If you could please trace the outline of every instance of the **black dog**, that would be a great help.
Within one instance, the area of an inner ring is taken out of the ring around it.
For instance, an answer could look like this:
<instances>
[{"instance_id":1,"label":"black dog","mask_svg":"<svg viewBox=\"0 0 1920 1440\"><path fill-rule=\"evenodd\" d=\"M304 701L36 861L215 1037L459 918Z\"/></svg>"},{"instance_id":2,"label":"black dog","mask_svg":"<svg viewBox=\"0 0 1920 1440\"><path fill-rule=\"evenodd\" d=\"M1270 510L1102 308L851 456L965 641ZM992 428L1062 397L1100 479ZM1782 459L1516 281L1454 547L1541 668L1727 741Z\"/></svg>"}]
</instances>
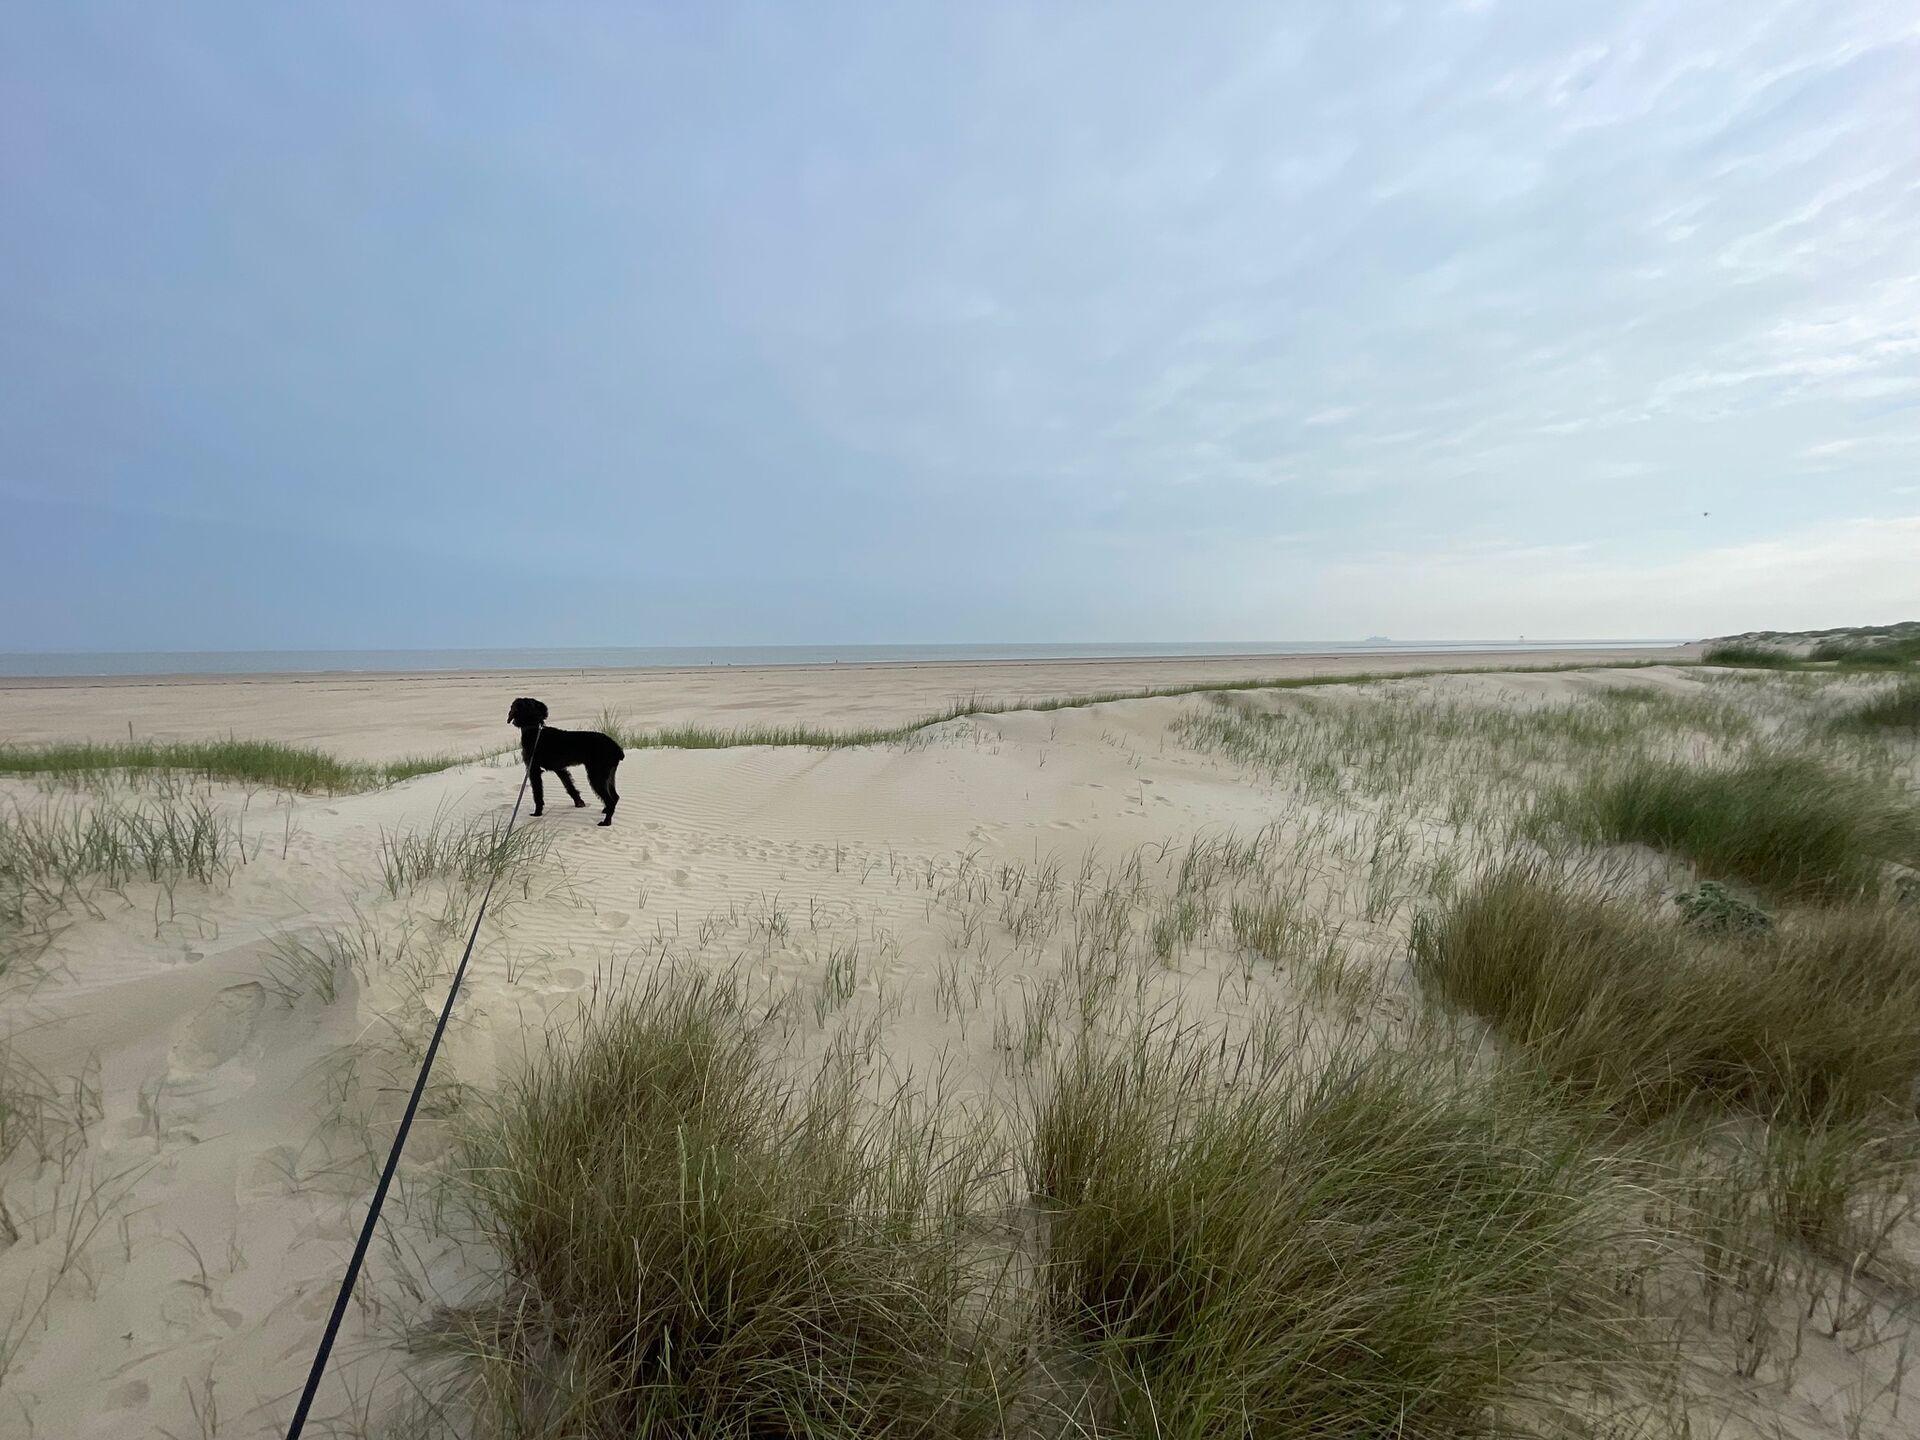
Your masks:
<instances>
[{"instance_id":1,"label":"black dog","mask_svg":"<svg viewBox=\"0 0 1920 1440\"><path fill-rule=\"evenodd\" d=\"M523 760L527 763L534 804L532 815L539 816L543 811L542 769L553 771L577 808L585 805L568 772L568 766L584 766L589 784L605 807L601 826L611 825L619 797L614 781L614 771L625 755L619 743L599 732L562 730L543 725L549 709L535 698L515 698L508 712L508 722L521 730Z\"/></svg>"}]
</instances>

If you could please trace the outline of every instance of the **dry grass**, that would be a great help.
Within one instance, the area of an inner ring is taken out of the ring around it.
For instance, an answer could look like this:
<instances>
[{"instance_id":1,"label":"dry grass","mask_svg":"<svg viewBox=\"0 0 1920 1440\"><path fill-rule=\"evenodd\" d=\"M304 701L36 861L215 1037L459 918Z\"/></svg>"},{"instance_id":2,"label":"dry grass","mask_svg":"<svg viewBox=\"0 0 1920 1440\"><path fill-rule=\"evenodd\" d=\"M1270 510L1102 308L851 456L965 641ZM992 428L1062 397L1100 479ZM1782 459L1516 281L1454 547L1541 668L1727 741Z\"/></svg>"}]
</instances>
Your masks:
<instances>
[{"instance_id":1,"label":"dry grass","mask_svg":"<svg viewBox=\"0 0 1920 1440\"><path fill-rule=\"evenodd\" d=\"M1278 678L1249 677L1236 680L1096 692L1032 699L995 699L974 695L958 700L946 708L895 726L842 728L802 725L719 727L691 724L637 730L618 710L603 710L595 725L628 749L661 748L714 749L748 746L856 747L908 741L929 728L957 719L1020 712L1051 712L1130 700L1220 694L1241 691L1298 690L1455 673L1437 667L1381 675L1370 672ZM1662 664L1684 665L1692 662L1638 660L1554 665L1489 667L1489 673L1549 673L1577 669L1640 669Z\"/></svg>"},{"instance_id":2,"label":"dry grass","mask_svg":"<svg viewBox=\"0 0 1920 1440\"><path fill-rule=\"evenodd\" d=\"M1920 732L1920 678L1910 677L1902 679L1892 687L1878 692L1836 716L1833 723L1842 730L1873 732Z\"/></svg>"},{"instance_id":3,"label":"dry grass","mask_svg":"<svg viewBox=\"0 0 1920 1440\"><path fill-rule=\"evenodd\" d=\"M1467 1074L1444 1055L1409 1056L1368 1042L1343 1043L1317 1062L1288 1061L1257 1039L1221 1060L1205 1035L1141 1028L1116 1041L1090 1041L1070 1053L1037 1111L1029 1166L1034 1196L1047 1212L1044 1280L1072 1373L1093 1375L1078 1421L1090 1433L1190 1437L1380 1435L1448 1437L1504 1433L1524 1409L1534 1433L1575 1429L1592 1402L1597 1370L1630 1360L1629 1330L1605 1292L1618 1267L1609 1199L1618 1193L1606 1167L1588 1156L1578 1132L1523 1082Z\"/></svg>"},{"instance_id":4,"label":"dry grass","mask_svg":"<svg viewBox=\"0 0 1920 1440\"><path fill-rule=\"evenodd\" d=\"M570 1030L553 1034L468 1133L460 1169L482 1237L499 1264L484 1300L443 1319L437 1333L462 1359L449 1405L488 1433L528 1436L1168 1435L1501 1434L1523 1412L1539 1434L1590 1413L1607 1367L1632 1366L1635 1333L1609 1293L1632 1258L1618 1239L1620 1177L1584 1149L1579 1129L1512 1074L1473 1075L1448 1053L1412 1056L1356 1039L1310 1061L1267 1031L1224 1051L1213 1037L1145 1024L1106 1042L1086 1035L1043 1080L1024 1156L1042 1224L1007 1234L982 1178L994 1148L968 1125L946 1126L898 1092L871 1092L842 1052L799 1084L783 1081L736 986L682 975L597 992Z\"/></svg>"},{"instance_id":5,"label":"dry grass","mask_svg":"<svg viewBox=\"0 0 1920 1440\"><path fill-rule=\"evenodd\" d=\"M1902 667L1920 663L1920 634L1905 633L1899 634L1864 635L1831 639L1817 644L1810 653L1811 660L1837 662L1842 665L1888 668Z\"/></svg>"},{"instance_id":6,"label":"dry grass","mask_svg":"<svg viewBox=\"0 0 1920 1440\"><path fill-rule=\"evenodd\" d=\"M1806 1120L1908 1101L1920 1068L1920 917L1889 905L1862 905L1792 915L1770 933L1739 939L1704 934L1548 870L1515 866L1498 871L1416 924L1412 945L1416 976L1443 1001L1482 1017L1558 1083L1571 1085L1611 1108L1647 1117L1710 1095L1767 1115L1786 1114Z\"/></svg>"},{"instance_id":7,"label":"dry grass","mask_svg":"<svg viewBox=\"0 0 1920 1440\"><path fill-rule=\"evenodd\" d=\"M1640 842L1682 855L1710 875L1746 881L1789 899L1829 902L1878 892L1883 882L1885 861L1920 862L1920 807L1886 775L1841 766L1801 753L1761 749L1728 766L1703 766L1641 757L1594 771L1582 783L1547 796L1539 817L1565 826L1590 842Z\"/></svg>"},{"instance_id":8,"label":"dry grass","mask_svg":"<svg viewBox=\"0 0 1920 1440\"><path fill-rule=\"evenodd\" d=\"M481 1229L501 1264L495 1299L460 1316L448 1336L466 1357L467 1405L502 1433L520 1436L965 1436L988 1433L999 1413L990 1377L1004 1357L982 1325L980 1260L960 1241L960 1199L973 1179L973 1151L945 1148L933 1128L901 1106L862 1111L850 1068L829 1066L804 1088L773 1079L736 989L709 981L667 979L599 995L569 1034L552 1036L468 1140L463 1169Z\"/></svg>"}]
</instances>

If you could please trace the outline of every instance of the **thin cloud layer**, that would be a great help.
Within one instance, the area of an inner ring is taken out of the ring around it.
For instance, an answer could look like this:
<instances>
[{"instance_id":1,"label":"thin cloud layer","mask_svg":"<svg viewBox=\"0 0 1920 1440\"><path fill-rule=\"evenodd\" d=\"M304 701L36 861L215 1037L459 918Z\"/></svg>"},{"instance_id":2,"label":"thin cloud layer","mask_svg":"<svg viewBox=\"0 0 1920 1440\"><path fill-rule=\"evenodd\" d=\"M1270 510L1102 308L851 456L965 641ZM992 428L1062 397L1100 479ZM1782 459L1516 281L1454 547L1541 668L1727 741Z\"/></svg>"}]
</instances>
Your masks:
<instances>
[{"instance_id":1,"label":"thin cloud layer","mask_svg":"<svg viewBox=\"0 0 1920 1440\"><path fill-rule=\"evenodd\" d=\"M1687 6L1519 4L1067 8L423 7L33 7L0 55L0 303L0 483L22 524L7 535L3 647L460 643L1651 635L1879 619L1920 612L1920 582L1904 575L1920 452L1920 22L1899 5L1718 3Z\"/></svg>"},{"instance_id":2,"label":"thin cloud layer","mask_svg":"<svg viewBox=\"0 0 1920 1440\"><path fill-rule=\"evenodd\" d=\"M1325 579L1330 592L1350 613L1378 617L1410 613L1420 605L1443 632L1510 639L1500 627L1521 621L1520 635L1586 637L1659 634L1663 620L1678 612L1700 617L1698 633L1730 633L1759 628L1818 628L1832 623L1838 596L1853 613L1884 616L1910 613L1914 605L1916 556L1920 556L1920 515L1899 518L1826 522L1784 537L1700 549L1658 562L1599 555L1582 546L1372 556L1329 566ZM1485 593L1487 574L1499 573L1503 592L1496 598Z\"/></svg>"}]
</instances>

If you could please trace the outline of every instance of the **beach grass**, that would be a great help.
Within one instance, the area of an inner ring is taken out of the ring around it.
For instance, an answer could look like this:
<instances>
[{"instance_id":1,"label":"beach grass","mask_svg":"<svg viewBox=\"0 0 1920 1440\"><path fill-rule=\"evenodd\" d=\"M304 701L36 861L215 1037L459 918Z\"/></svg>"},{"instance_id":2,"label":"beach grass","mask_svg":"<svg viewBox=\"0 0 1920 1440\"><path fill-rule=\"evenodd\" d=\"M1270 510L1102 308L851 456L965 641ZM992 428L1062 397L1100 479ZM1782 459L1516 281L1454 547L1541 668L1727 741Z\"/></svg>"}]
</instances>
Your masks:
<instances>
[{"instance_id":1,"label":"beach grass","mask_svg":"<svg viewBox=\"0 0 1920 1440\"><path fill-rule=\"evenodd\" d=\"M1360 672L1288 677L1259 677L1024 699L969 696L942 709L893 726L839 728L804 725L713 727L694 724L668 726L652 730L636 727L619 711L603 710L596 725L626 748L718 749L760 745L842 748L898 743L951 720L1023 712L1045 713L1125 701L1247 691L1304 689L1337 685L1359 685L1460 673L1553 673L1573 670L1646 668L1658 665L1687 665L1695 662L1678 659L1557 663L1552 665L1484 667L1465 672L1436 667L1396 672Z\"/></svg>"},{"instance_id":2,"label":"beach grass","mask_svg":"<svg viewBox=\"0 0 1920 1440\"><path fill-rule=\"evenodd\" d=\"M326 795L359 793L486 759L493 753L421 754L374 762L347 761L314 747L269 740L230 738L192 741L96 741L36 744L0 744L0 774L67 786L152 776L178 776ZM1122 701L1248 690L1297 689L1456 673L1435 666L1411 671L1246 679L1024 699L991 699L973 695L898 725L851 727L781 724L728 727L689 723L650 728L634 725L617 712L603 709L596 726L628 749L724 749L765 746L836 749L899 743L954 719L1025 711L1048 712ZM1693 662L1645 660L1497 667L1503 673L1545 673L1575 669L1618 669Z\"/></svg>"},{"instance_id":3,"label":"beach grass","mask_svg":"<svg viewBox=\"0 0 1920 1440\"><path fill-rule=\"evenodd\" d=\"M959 1200L971 1172L966 1147L949 1154L929 1126L898 1107L862 1113L852 1066L828 1064L806 1083L781 1082L767 1065L739 990L727 982L659 974L641 986L600 991L565 1034L554 1032L466 1135L460 1166L477 1222L499 1264L494 1297L451 1318L441 1340L463 1355L469 1405L502 1433L557 1436L720 1435L968 1437L992 1432L1000 1409L989 1375L1005 1365L977 1304L979 1259L960 1241Z\"/></svg>"},{"instance_id":4,"label":"beach grass","mask_svg":"<svg viewBox=\"0 0 1920 1440\"><path fill-rule=\"evenodd\" d=\"M1835 716L1832 722L1838 729L1856 731L1920 731L1920 677L1905 677L1889 688L1879 691Z\"/></svg>"},{"instance_id":5,"label":"beach grass","mask_svg":"<svg viewBox=\"0 0 1920 1440\"><path fill-rule=\"evenodd\" d=\"M1772 646L1740 642L1725 642L1708 647L1703 653L1701 664L1745 668L1795 668L1802 663L1799 657L1791 652Z\"/></svg>"},{"instance_id":6,"label":"beach grass","mask_svg":"<svg viewBox=\"0 0 1920 1440\"><path fill-rule=\"evenodd\" d=\"M1753 641L1734 640L1711 645L1704 650L1699 663L1710 666L1749 669L1799 670L1908 669L1920 664L1920 635L1904 633L1895 635L1836 637L1820 640L1802 652Z\"/></svg>"},{"instance_id":7,"label":"beach grass","mask_svg":"<svg viewBox=\"0 0 1920 1440\"><path fill-rule=\"evenodd\" d=\"M935 725L976 712L958 704L944 711L893 727L829 727L800 724L718 727L691 723L671 725L653 729L636 728L615 712L602 712L596 727L613 738L626 749L671 749L704 750L763 746L837 749L896 743Z\"/></svg>"},{"instance_id":8,"label":"beach grass","mask_svg":"<svg viewBox=\"0 0 1920 1440\"><path fill-rule=\"evenodd\" d=\"M980 1199L994 1144L893 1092L864 1092L843 1056L786 1080L740 987L725 979L665 971L635 985L604 983L467 1122L456 1168L486 1253L497 1262L478 1300L439 1317L432 1341L459 1357L457 1397L488 1432L526 1435L761 1434L824 1436L1467 1434L1498 1431L1500 1415L1572 1415L1637 1364L1637 1331L1617 1302L1625 1260L1621 1176L1586 1144L1583 1127L1518 1071L1476 1069L1446 1049L1411 1054L1353 1038L1309 1059L1270 1039L1229 1047L1175 1025L1143 1024L1103 1039L1084 1033L1036 1088L1020 1153L1039 1222L1006 1236Z\"/></svg>"},{"instance_id":9,"label":"beach grass","mask_svg":"<svg viewBox=\"0 0 1920 1440\"><path fill-rule=\"evenodd\" d=\"M1920 664L1920 634L1904 633L1836 638L1823 641L1815 645L1810 652L1811 660L1836 662L1842 665L1878 668L1895 668Z\"/></svg>"},{"instance_id":10,"label":"beach grass","mask_svg":"<svg viewBox=\"0 0 1920 1440\"><path fill-rule=\"evenodd\" d=\"M1832 901L1878 890L1887 860L1910 864L1920 859L1920 805L1887 777L1837 765L1806 753L1757 749L1729 766L1700 765L1640 756L1598 768L1576 784L1545 795L1538 815L1597 843L1639 842L1681 855L1710 876L1744 881L1791 899Z\"/></svg>"},{"instance_id":11,"label":"beach grass","mask_svg":"<svg viewBox=\"0 0 1920 1440\"><path fill-rule=\"evenodd\" d=\"M193 796L163 795L141 803L106 803L15 808L0 815L0 885L54 904L76 888L93 882L111 888L139 879L160 882L188 879L209 883L223 879L246 858L237 829L204 800Z\"/></svg>"},{"instance_id":12,"label":"beach grass","mask_svg":"<svg viewBox=\"0 0 1920 1440\"><path fill-rule=\"evenodd\" d=\"M122 776L135 778L149 774L184 775L209 780L319 794L346 794L377 788L472 761L476 756L415 756L380 762L347 762L315 748L273 741L229 738L225 740L92 742L38 745L0 745L0 774L71 784Z\"/></svg>"},{"instance_id":13,"label":"beach grass","mask_svg":"<svg viewBox=\"0 0 1920 1440\"><path fill-rule=\"evenodd\" d=\"M121 891L131 882L145 880L163 887L170 898L180 882L224 883L247 858L247 847L238 827L201 798L164 793L138 805L116 802L25 807L17 805L0 811L0 997L31 988L44 974L39 960L55 936L54 916L77 907L97 916L102 913L92 897L100 890Z\"/></svg>"},{"instance_id":14,"label":"beach grass","mask_svg":"<svg viewBox=\"0 0 1920 1440\"><path fill-rule=\"evenodd\" d=\"M954 921L935 976L941 1016L962 1027L986 999L1016 1144L957 1137L902 1091L877 1096L818 1055L855 1028L882 1044L886 968L837 933L795 944L813 918L764 895L701 923L699 947L725 964L804 949L805 979L778 995L672 969L631 987L605 976L466 1117L455 1170L477 1230L478 1288L432 1322L468 1433L555 1437L648 1434L1179 1437L1637 1433L1609 1409L1658 1367L1653 1333L1689 1366L1703 1354L1644 1286L1682 1279L1787 1308L1768 1266L1845 1267L1846 1285L1886 1248L1872 1205L1908 1182L1912 1089L1920 1074L1920 918L1878 894L1888 861L1912 855L1911 802L1894 746L1828 724L1860 677L1719 673L1690 682L1507 697L1469 685L1199 705L1174 730L1301 794L1335 776L1329 815L1280 819L1252 839L1203 833L1102 862L868 858L895 885L908 876ZM968 700L904 727L631 727L610 713L599 724L630 748L882 745L961 717L1140 698L1135 691L1016 704ZM1537 812L1567 844L1655 843L1729 883L1695 887L1685 908L1621 876L1657 868L1648 855L1594 857L1591 882L1545 862L1477 872L1483 841L1543 839L1516 822ZM1197 981L1207 1007L1212 965L1245 1007L1189 1030L1145 997ZM389 890L461 871L470 847L438 819L421 852L449 859L393 864ZM315 946L285 976L289 1001L328 1000L354 966ZM1166 688L1173 695L1357 684L1372 676ZM1021 994L1010 1004L982 960L1006 941ZM1261 1030L1253 983L1274 985L1292 1025ZM1761 1365L1760 1322L1739 1318L1739 1365ZM1682 1202L1677 1174L1698 1161L1700 1194ZM1418 992L1402 987L1408 914Z\"/></svg>"},{"instance_id":15,"label":"beach grass","mask_svg":"<svg viewBox=\"0 0 1920 1440\"><path fill-rule=\"evenodd\" d=\"M531 823L508 829L509 815L489 813L460 820L441 809L425 827L404 830L381 828L375 852L382 884L390 896L396 897L427 881L442 880L469 887L523 876L548 854L554 833Z\"/></svg>"},{"instance_id":16,"label":"beach grass","mask_svg":"<svg viewBox=\"0 0 1920 1440\"><path fill-rule=\"evenodd\" d=\"M1472 1075L1443 1053L1405 1054L1371 1041L1345 1041L1313 1062L1284 1061L1258 1044L1224 1052L1206 1036L1150 1025L1074 1047L1035 1110L1027 1171L1046 1220L1043 1283L1074 1374L1092 1373L1097 1396L1079 1433L1205 1437L1506 1434L1499 1417L1527 1408L1536 1423L1577 1409L1601 1367L1624 1379L1633 1346L1607 1288L1616 1274L1614 1180L1571 1125L1528 1084L1502 1075Z\"/></svg>"},{"instance_id":17,"label":"beach grass","mask_svg":"<svg viewBox=\"0 0 1920 1440\"><path fill-rule=\"evenodd\" d=\"M1705 1099L1803 1123L1908 1102L1920 1069L1920 917L1895 904L1859 904L1797 912L1764 933L1710 934L1545 866L1517 864L1498 870L1415 922L1411 945L1415 976L1440 1001L1483 1018L1558 1086L1571 1087L1610 1109L1644 1119Z\"/></svg>"}]
</instances>

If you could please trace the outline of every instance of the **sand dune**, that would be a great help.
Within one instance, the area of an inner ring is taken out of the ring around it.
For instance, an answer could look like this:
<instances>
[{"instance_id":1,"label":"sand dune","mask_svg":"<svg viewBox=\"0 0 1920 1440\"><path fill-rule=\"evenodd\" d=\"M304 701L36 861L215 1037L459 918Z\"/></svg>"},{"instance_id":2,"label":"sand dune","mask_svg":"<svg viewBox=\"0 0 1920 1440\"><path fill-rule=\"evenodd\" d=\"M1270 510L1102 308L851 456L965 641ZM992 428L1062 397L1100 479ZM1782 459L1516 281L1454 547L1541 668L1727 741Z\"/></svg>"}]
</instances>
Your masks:
<instances>
[{"instance_id":1,"label":"sand dune","mask_svg":"<svg viewBox=\"0 0 1920 1440\"><path fill-rule=\"evenodd\" d=\"M414 754L490 750L515 742L503 719L508 701L522 693L544 698L553 708L555 724L579 728L610 707L640 726L814 724L853 728L897 725L938 711L963 698L1029 699L1262 678L1590 662L1691 659L1697 646L1648 650L1422 653L1116 660L713 668L694 670L526 671L459 674L118 677L51 679L0 677L0 730L16 741L126 738L130 724L141 738L167 740L231 734L317 745L349 760L379 760Z\"/></svg>"},{"instance_id":2,"label":"sand dune","mask_svg":"<svg viewBox=\"0 0 1920 1440\"><path fill-rule=\"evenodd\" d=\"M1308 794L1182 741L1178 722L1217 701L1203 696L953 720L902 744L846 750L635 751L623 766L620 822L608 831L564 801L532 823L551 853L502 887L408 1164L414 1183L363 1287L320 1407L344 1432L404 1397L399 1336L437 1303L458 1300L477 1272L452 1235L433 1231L427 1185L468 1089L487 1086L610 965L740 967L769 992L793 991L791 1045L815 1054L848 1024L881 1023L890 1064L978 1097L996 1096L1021 1073L1015 1033L1058 967L1061 939L1020 940L1017 887L1051 870L1062 888L1136 854L1160 891L1194 838L1271 831L1359 988L1305 968L1257 967L1217 929L1156 968L1154 987L1203 1011L1238 1011L1264 1000L1405 1014L1405 932L1428 866L1477 839L1436 817L1409 829L1404 801L1386 794ZM371 793L327 798L214 790L211 802L243 832L243 858L224 885L131 883L66 906L34 990L9 1001L11 1060L51 1079L42 1162L15 1156L3 1196L18 1238L0 1251L0 1325L13 1315L0 1436L199 1435L211 1407L224 1437L278 1434L307 1364L420 1039L461 937L472 892L437 880L387 889L379 871L383 836L505 815L521 772L504 760L466 765ZM530 690L579 711L616 703L664 717L866 721L910 715L970 684L1048 688L1145 683L1231 670L1211 663L1171 671L1119 666L966 676L899 671L715 676L507 676L7 688L0 701L26 735L60 732L187 734L206 722L373 755L501 741L504 696ZM1696 670L1464 676L1247 697L1268 711L1402 702L1527 710L1627 686L1693 696L1707 683ZM1782 1394L1803 1434L1824 1434L1832 1393L1879 1380L1893 1363L1810 1337L1798 1377ZM381 947L378 961L341 964L331 1001L288 960L332 936ZM7 797L24 807L94 803L13 781ZM1409 848L1385 870L1381 837L1405 833Z\"/></svg>"}]
</instances>

